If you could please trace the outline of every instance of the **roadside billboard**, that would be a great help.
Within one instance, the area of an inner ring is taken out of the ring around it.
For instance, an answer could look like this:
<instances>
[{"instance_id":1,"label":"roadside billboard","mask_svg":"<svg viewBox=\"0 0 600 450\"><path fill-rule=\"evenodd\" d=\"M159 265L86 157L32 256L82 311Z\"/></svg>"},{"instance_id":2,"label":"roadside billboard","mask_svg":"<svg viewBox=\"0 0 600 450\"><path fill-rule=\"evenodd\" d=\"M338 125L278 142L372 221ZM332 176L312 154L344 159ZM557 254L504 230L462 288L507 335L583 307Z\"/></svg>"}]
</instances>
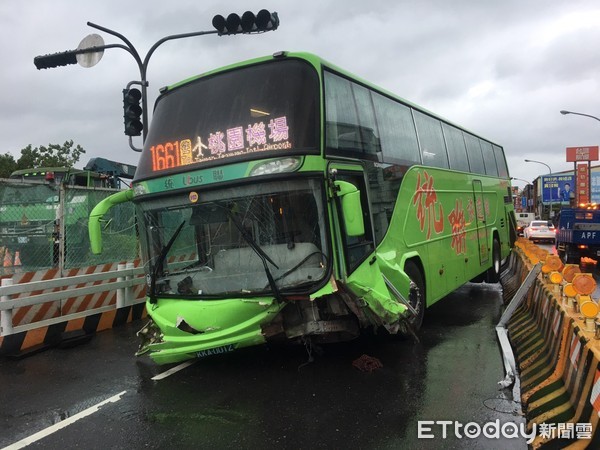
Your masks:
<instances>
[{"instance_id":1,"label":"roadside billboard","mask_svg":"<svg viewBox=\"0 0 600 450\"><path fill-rule=\"evenodd\" d=\"M570 196L575 194L575 182L573 174L559 174L555 175L541 175L542 187L542 201L545 205L551 203L568 205ZM598 194L600 197L600 185L598 185L596 189L598 190ZM598 183L600 183L600 179L598 179Z\"/></svg>"}]
</instances>

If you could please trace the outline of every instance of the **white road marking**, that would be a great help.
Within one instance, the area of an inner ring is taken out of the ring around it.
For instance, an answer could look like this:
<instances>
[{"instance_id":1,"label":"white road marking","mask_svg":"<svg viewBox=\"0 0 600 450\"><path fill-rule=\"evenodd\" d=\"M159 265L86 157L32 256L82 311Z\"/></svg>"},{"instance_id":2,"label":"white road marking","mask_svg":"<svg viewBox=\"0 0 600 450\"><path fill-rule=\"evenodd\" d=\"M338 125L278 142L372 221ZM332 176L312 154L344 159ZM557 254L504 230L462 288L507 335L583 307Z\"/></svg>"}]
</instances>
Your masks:
<instances>
[{"instance_id":1,"label":"white road marking","mask_svg":"<svg viewBox=\"0 0 600 450\"><path fill-rule=\"evenodd\" d=\"M55 432L72 424L79 420L96 412L103 406L109 403L114 403L120 400L122 395L123 395L127 392L122 390L122 392L111 397L74 415L47 428L19 441L1 449L2 450L15 450L23 448L33 443L50 435Z\"/></svg>"},{"instance_id":2,"label":"white road marking","mask_svg":"<svg viewBox=\"0 0 600 450\"><path fill-rule=\"evenodd\" d=\"M199 360L189 360L185 362L166 371L151 378L153 380L158 381L156 380L161 380L197 362Z\"/></svg>"}]
</instances>

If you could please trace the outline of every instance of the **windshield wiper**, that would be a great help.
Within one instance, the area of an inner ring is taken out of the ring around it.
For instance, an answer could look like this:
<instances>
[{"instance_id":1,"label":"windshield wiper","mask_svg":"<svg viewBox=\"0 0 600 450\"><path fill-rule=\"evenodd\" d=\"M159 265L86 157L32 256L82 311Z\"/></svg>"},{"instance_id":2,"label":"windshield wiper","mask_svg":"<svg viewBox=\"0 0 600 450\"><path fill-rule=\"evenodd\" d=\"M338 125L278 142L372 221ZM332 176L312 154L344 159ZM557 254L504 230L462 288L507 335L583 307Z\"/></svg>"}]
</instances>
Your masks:
<instances>
[{"instance_id":1,"label":"windshield wiper","mask_svg":"<svg viewBox=\"0 0 600 450\"><path fill-rule=\"evenodd\" d=\"M240 223L236 215L228 208L217 203L215 203L224 208L227 214L231 219L243 238L259 257L261 260L270 286L276 299L282 302L282 297L269 268L267 262L271 263L276 269L279 269L278 265L272 260L256 242L252 236L244 229L243 224Z\"/></svg>"},{"instance_id":2,"label":"windshield wiper","mask_svg":"<svg viewBox=\"0 0 600 450\"><path fill-rule=\"evenodd\" d=\"M160 253L157 258L157 261L152 274L150 287L149 298L150 303L154 304L157 302L156 293L156 280L163 261L182 229L185 223L185 220L183 220L166 245L162 248Z\"/></svg>"}]
</instances>

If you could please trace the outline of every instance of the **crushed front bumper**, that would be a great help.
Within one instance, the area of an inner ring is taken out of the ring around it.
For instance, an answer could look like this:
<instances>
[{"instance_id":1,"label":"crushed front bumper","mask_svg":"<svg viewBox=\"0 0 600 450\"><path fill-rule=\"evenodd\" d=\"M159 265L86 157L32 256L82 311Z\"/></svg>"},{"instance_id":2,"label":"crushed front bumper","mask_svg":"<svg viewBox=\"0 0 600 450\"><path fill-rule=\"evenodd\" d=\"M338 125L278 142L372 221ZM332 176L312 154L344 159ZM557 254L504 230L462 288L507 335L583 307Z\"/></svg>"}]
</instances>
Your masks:
<instances>
[{"instance_id":1,"label":"crushed front bumper","mask_svg":"<svg viewBox=\"0 0 600 450\"><path fill-rule=\"evenodd\" d=\"M158 364L176 363L191 359L229 352L244 347L266 343L262 330L263 325L269 323L283 307L273 299L266 298L256 299L238 299L194 301L159 299L157 304L145 303L151 320L138 332L141 342L136 356L147 354Z\"/></svg>"}]
</instances>

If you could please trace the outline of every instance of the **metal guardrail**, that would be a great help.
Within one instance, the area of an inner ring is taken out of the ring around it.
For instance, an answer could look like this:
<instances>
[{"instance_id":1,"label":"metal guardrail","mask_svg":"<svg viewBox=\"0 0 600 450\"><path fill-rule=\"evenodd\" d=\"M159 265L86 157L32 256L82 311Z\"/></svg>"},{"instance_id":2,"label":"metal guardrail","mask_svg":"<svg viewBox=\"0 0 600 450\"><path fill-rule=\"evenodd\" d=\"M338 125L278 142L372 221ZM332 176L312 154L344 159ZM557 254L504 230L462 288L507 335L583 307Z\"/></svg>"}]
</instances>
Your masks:
<instances>
[{"instance_id":1,"label":"metal guardrail","mask_svg":"<svg viewBox=\"0 0 600 450\"><path fill-rule=\"evenodd\" d=\"M513 385L517 376L518 372L516 368L516 363L508 335L507 325L514 312L523 301L538 275L541 271L542 263L537 263L530 271L502 315L499 322L496 326L496 330L502 353L505 370L505 378L498 383L503 389Z\"/></svg>"},{"instance_id":2,"label":"metal guardrail","mask_svg":"<svg viewBox=\"0 0 600 450\"><path fill-rule=\"evenodd\" d=\"M0 289L0 336L5 336L83 317L144 302L145 299L135 300L132 287L145 283L144 271L143 267L134 267L133 263L119 264L117 270L105 272L18 284L13 284L12 278L3 278ZM20 307L29 306L86 295L104 292L115 290L117 295L116 305L105 306L18 326L12 325L13 310ZM16 294L29 293L58 288L65 288L58 291L26 296L15 299L10 297ZM103 283L91 286L76 287L80 285L99 281L108 281Z\"/></svg>"}]
</instances>

